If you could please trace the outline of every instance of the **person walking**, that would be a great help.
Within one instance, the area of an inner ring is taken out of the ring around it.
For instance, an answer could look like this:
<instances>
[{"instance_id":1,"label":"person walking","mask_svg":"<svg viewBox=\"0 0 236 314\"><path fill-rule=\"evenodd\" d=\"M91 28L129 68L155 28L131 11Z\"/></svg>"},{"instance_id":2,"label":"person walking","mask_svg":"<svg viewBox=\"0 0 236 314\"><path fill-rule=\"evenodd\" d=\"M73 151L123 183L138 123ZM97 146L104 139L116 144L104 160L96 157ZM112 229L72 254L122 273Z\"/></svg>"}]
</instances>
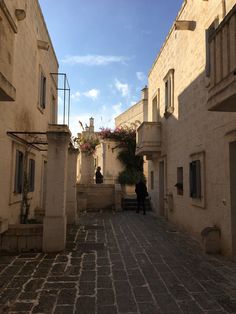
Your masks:
<instances>
[{"instance_id":1,"label":"person walking","mask_svg":"<svg viewBox=\"0 0 236 314\"><path fill-rule=\"evenodd\" d=\"M95 174L95 178L96 184L100 184L103 183L103 176L101 172L101 167L97 167L96 173Z\"/></svg>"},{"instance_id":2,"label":"person walking","mask_svg":"<svg viewBox=\"0 0 236 314\"><path fill-rule=\"evenodd\" d=\"M137 208L136 213L139 213L140 210L143 209L143 213L145 216L146 212L145 203L145 199L148 195L147 188L145 183L143 179L140 179L138 183L137 183L135 187L135 191L137 196Z\"/></svg>"}]
</instances>

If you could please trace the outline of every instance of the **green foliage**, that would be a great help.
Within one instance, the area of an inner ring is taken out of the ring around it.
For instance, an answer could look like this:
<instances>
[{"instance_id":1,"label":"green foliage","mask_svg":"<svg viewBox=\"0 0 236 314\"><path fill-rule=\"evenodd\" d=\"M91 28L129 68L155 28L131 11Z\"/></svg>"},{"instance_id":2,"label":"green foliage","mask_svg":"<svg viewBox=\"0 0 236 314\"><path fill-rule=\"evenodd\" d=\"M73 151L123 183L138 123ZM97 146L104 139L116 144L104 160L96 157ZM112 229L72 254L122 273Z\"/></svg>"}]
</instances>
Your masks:
<instances>
[{"instance_id":1,"label":"green foliage","mask_svg":"<svg viewBox=\"0 0 236 314\"><path fill-rule=\"evenodd\" d=\"M123 185L133 185L137 183L141 178L145 181L145 178L143 172L138 170L134 168L126 168L124 171L120 172L118 178L118 182Z\"/></svg>"},{"instance_id":2,"label":"green foliage","mask_svg":"<svg viewBox=\"0 0 236 314\"><path fill-rule=\"evenodd\" d=\"M109 139L118 142L117 148L120 148L117 158L122 162L126 169L119 173L118 182L121 184L133 185L138 182L141 178L145 179L143 173L143 158L135 155L136 145L136 133L135 129L131 128L123 127L125 128L117 128L113 131L110 129L102 129L99 136L103 139Z\"/></svg>"}]
</instances>

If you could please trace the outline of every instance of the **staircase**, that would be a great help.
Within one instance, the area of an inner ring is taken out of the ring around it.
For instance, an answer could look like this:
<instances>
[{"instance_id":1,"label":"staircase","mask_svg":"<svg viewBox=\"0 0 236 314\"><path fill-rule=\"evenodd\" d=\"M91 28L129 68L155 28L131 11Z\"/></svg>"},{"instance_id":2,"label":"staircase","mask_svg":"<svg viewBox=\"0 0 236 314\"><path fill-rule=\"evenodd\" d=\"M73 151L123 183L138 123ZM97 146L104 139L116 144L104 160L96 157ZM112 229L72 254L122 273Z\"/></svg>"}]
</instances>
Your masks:
<instances>
[{"instance_id":1,"label":"staircase","mask_svg":"<svg viewBox=\"0 0 236 314\"><path fill-rule=\"evenodd\" d=\"M127 196L122 198L122 209L125 210L132 210L136 211L137 209L137 201L135 196L131 196L127 197ZM152 210L151 206L150 199L147 198L145 201L145 207L146 211L150 211Z\"/></svg>"}]
</instances>

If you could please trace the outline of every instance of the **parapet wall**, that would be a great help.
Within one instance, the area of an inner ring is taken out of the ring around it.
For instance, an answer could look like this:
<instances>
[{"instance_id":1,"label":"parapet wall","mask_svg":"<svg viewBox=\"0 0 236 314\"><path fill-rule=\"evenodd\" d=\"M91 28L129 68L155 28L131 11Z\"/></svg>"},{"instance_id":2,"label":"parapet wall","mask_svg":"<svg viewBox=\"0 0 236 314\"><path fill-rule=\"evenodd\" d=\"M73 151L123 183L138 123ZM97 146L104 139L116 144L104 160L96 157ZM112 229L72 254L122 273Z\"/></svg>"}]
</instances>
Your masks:
<instances>
[{"instance_id":1,"label":"parapet wall","mask_svg":"<svg viewBox=\"0 0 236 314\"><path fill-rule=\"evenodd\" d=\"M117 188L115 184L77 184L77 204L78 211L88 211L111 210L119 210L119 198L121 198L121 194L121 190ZM119 193L120 197L116 197Z\"/></svg>"}]
</instances>

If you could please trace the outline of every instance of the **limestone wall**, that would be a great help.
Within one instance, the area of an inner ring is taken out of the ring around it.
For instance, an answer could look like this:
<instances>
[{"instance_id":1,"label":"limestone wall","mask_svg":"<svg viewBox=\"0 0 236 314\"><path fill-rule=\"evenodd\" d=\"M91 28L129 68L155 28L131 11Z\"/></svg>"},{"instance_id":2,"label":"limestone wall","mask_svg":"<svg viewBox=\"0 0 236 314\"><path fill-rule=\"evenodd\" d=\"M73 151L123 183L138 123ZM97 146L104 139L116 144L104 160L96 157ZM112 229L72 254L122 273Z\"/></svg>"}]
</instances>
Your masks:
<instances>
[{"instance_id":1,"label":"limestone wall","mask_svg":"<svg viewBox=\"0 0 236 314\"><path fill-rule=\"evenodd\" d=\"M77 207L79 211L87 210L88 211L110 210L115 209L115 185L113 184L77 184L77 200L78 204Z\"/></svg>"},{"instance_id":2,"label":"limestone wall","mask_svg":"<svg viewBox=\"0 0 236 314\"><path fill-rule=\"evenodd\" d=\"M229 180L229 144L226 133L235 129L236 121L236 113L209 112L206 105L208 93L205 71L206 61L206 47L205 32L217 17L222 21L223 13L221 0L207 1L198 1L188 0L183 6L178 18L180 20L196 21L196 27L194 31L186 30L176 30L172 28L149 73L149 91L148 114L149 121L152 121L152 99L157 93L157 89L160 88L160 120L162 124L162 157L157 160L149 161L149 183L152 170L154 174L154 189L149 191L152 198L153 208L160 213L160 196L159 192L160 186L164 185L165 210L164 211L170 220L200 239L201 230L208 226L217 225L221 230L221 243L223 252L227 254L231 253L231 214ZM190 197L189 184L189 163L195 155L202 160L202 197L200 202L196 202ZM165 86L164 79L170 69L174 69L174 111L169 117L165 117ZM183 173L184 191L183 195L178 195L175 186L177 179L177 167L183 167ZM173 194L173 210L168 209L167 199L169 194ZM164 180L160 181L160 161L164 161ZM234 5L236 1L227 1L227 12Z\"/></svg>"},{"instance_id":3,"label":"limestone wall","mask_svg":"<svg viewBox=\"0 0 236 314\"><path fill-rule=\"evenodd\" d=\"M8 51L12 55L13 71L13 76L12 80L13 84L16 89L16 100L13 102L2 102L0 109L0 154L1 158L0 169L0 218L7 218L10 223L18 223L21 194L14 193L15 164L16 150L18 149L25 153L25 147L21 141L14 140L5 133L8 131L46 131L48 123L55 123L57 116L57 81L49 74L53 72L58 72L58 64L38 2L29 0L5 0L5 3L8 8L11 15L17 26L17 32L15 35L14 51ZM47 157L46 152L40 152L32 148L29 153L31 158L35 160L35 190L29 194L30 198L30 215L33 216L34 208L39 208L43 206L43 167ZM39 93L40 71L43 71L46 78L46 105L45 109L40 108L39 103ZM24 9L26 13L26 18L20 21L16 20L15 9ZM48 50L41 49L38 45L38 40L47 42L49 46Z\"/></svg>"}]
</instances>

